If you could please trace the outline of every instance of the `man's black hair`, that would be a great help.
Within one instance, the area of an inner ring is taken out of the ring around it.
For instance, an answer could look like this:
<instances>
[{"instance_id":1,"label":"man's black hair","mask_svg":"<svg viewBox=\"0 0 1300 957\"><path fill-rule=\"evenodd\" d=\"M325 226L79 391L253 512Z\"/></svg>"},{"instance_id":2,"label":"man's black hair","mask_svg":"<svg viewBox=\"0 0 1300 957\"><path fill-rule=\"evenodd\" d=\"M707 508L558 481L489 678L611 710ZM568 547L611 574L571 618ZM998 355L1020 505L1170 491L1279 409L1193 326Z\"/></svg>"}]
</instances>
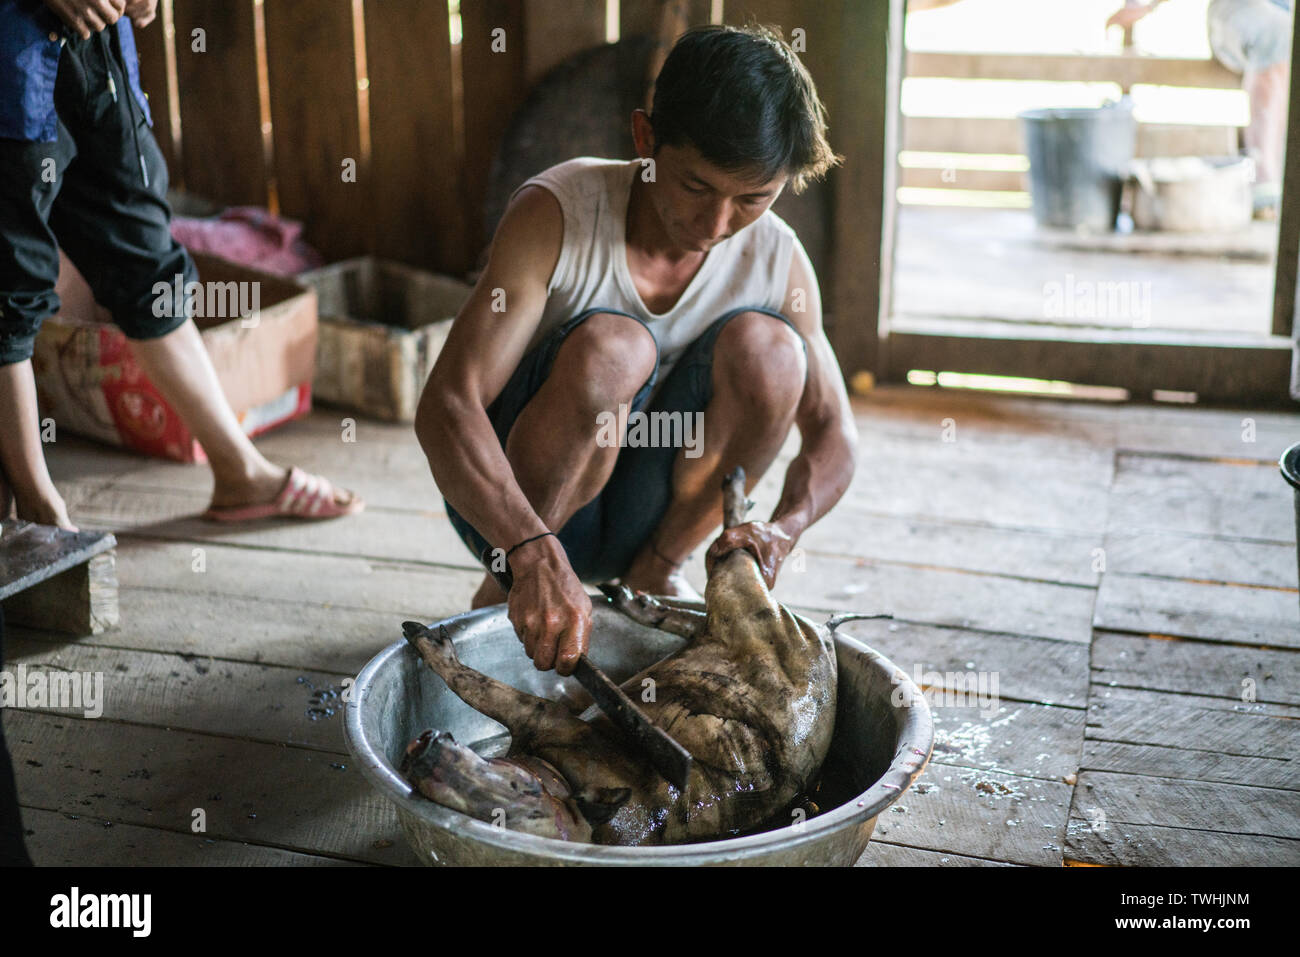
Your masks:
<instances>
[{"instance_id":1,"label":"man's black hair","mask_svg":"<svg viewBox=\"0 0 1300 957\"><path fill-rule=\"evenodd\" d=\"M712 25L693 28L676 41L656 80L651 116L656 153L661 146L692 144L709 163L729 172L752 174L755 182L766 182L783 173L789 174L793 191L800 192L809 180L818 179L839 160L826 141L826 115L808 71L774 30L761 26L736 27Z\"/></svg>"}]
</instances>

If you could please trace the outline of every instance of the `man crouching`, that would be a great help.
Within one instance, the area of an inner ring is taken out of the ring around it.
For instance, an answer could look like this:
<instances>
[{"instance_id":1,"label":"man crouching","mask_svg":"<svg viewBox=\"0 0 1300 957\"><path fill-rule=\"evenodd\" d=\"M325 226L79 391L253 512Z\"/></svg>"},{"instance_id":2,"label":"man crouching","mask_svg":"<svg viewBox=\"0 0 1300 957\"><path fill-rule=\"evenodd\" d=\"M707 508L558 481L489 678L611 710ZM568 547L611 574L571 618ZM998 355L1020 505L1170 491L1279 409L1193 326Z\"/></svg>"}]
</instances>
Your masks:
<instances>
[{"instance_id":1,"label":"man crouching","mask_svg":"<svg viewBox=\"0 0 1300 957\"><path fill-rule=\"evenodd\" d=\"M453 326L423 394L414 426L454 526L477 558L494 548L514 573L508 615L536 668L568 674L588 645L592 604L581 583L617 578L630 587L661 595L694 596L680 566L717 526L723 473L741 465L752 487L774 460L794 424L803 439L772 517L728 529L711 545L706 561L741 547L755 555L770 586L801 533L837 503L853 475L856 433L837 362L823 331L818 281L799 239L769 208L788 183L797 191L839 161L826 142L825 113L808 72L787 45L763 27L693 29L678 40L657 77L651 115L637 109L631 118L638 160L573 159L535 176L516 190L495 235L487 267ZM475 608L507 600L490 575L473 598Z\"/></svg>"}]
</instances>

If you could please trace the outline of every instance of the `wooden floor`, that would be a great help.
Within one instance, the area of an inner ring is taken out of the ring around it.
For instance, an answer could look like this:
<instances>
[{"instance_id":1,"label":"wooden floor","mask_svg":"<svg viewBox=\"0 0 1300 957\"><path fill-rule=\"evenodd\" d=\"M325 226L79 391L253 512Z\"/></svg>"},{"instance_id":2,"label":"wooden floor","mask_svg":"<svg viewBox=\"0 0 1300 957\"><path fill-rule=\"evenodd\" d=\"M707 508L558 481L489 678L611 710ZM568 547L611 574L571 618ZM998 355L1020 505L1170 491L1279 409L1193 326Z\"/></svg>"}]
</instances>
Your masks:
<instances>
[{"instance_id":1,"label":"wooden floor","mask_svg":"<svg viewBox=\"0 0 1300 957\"><path fill-rule=\"evenodd\" d=\"M900 387L855 400L864 453L851 491L830 518L808 532L778 586L779 598L807 610L890 611L896 619L845 626L908 671L997 674L1000 709L939 707L934 757L918 784L881 818L863 865L1300 864L1300 619L1292 500L1274 462L1300 435L1300 415L1069 403ZM410 429L359 420L355 443L341 441L340 411L321 411L258 442L270 457L326 472L370 501L362 516L330 523L221 528L194 520L211 487L207 469L147 460L62 436L46 453L76 522L117 532L122 628L76 642L30 631L11 632L7 664L103 672L106 701L101 719L35 709L5 714L32 855L41 864L412 864L392 811L352 768L328 693L399 636L403 618L434 619L465 610L479 575L449 525ZM769 510L779 493L780 469L765 478L755 497ZM199 811L207 831L192 832Z\"/></svg>"},{"instance_id":2,"label":"wooden floor","mask_svg":"<svg viewBox=\"0 0 1300 957\"><path fill-rule=\"evenodd\" d=\"M991 318L1028 323L1266 334L1271 330L1276 224L1257 220L1239 234L1128 234L1090 238L1036 227L1029 210L901 206L898 215L892 307L896 315L941 318ZM935 282L936 268L944 281Z\"/></svg>"}]
</instances>

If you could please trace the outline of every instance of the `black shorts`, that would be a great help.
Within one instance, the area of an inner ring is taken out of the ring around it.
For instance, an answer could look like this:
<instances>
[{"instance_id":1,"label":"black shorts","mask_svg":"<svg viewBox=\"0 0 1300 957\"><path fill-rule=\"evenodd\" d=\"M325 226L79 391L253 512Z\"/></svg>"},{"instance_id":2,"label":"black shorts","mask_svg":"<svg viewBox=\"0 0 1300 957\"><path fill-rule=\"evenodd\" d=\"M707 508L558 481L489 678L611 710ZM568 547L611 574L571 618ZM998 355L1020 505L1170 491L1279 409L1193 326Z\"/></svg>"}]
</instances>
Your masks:
<instances>
[{"instance_id":1,"label":"black shorts","mask_svg":"<svg viewBox=\"0 0 1300 957\"><path fill-rule=\"evenodd\" d=\"M170 236L170 209L165 199L168 180L165 162L123 71L114 29L86 40L67 36L60 59L55 92L58 132L54 142L35 142L0 138L0 366L30 358L40 321L60 309L56 289L60 246L85 277L94 294L129 339L148 339L165 335L187 320L183 302L156 309L155 283L167 282L173 290L199 278L188 252ZM110 88L110 75L116 88L116 98Z\"/></svg>"},{"instance_id":2,"label":"black shorts","mask_svg":"<svg viewBox=\"0 0 1300 957\"><path fill-rule=\"evenodd\" d=\"M613 474L600 493L573 515L557 535L576 575L584 582L601 582L622 576L662 519L671 502L673 469L681 447L667 444L620 447ZM704 411L713 397L712 369L715 344L721 331L732 318L748 311L768 314L795 328L783 314L761 307L743 307L729 311L715 321L685 349L656 393L659 362L629 408L632 413L679 415L678 422ZM500 395L486 410L503 450L515 420L548 377L560 346L571 332L591 315L608 312L638 318L615 309L591 308L557 328L523 358ZM475 557L481 560L489 543L444 500L451 523ZM504 549L515 543L492 543Z\"/></svg>"}]
</instances>

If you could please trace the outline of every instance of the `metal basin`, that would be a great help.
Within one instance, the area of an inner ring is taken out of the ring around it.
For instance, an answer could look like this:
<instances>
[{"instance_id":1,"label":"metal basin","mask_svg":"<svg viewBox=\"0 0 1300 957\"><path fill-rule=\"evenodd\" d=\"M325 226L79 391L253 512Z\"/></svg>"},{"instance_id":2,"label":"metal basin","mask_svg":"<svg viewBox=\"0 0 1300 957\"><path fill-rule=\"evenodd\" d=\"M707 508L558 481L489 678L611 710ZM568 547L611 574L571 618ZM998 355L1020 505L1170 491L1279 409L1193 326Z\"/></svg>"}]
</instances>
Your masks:
<instances>
[{"instance_id":1,"label":"metal basin","mask_svg":"<svg viewBox=\"0 0 1300 957\"><path fill-rule=\"evenodd\" d=\"M426 729L445 730L487 756L503 753L509 741L504 727L462 703L403 640L378 654L360 673L345 711L345 731L349 748L367 779L395 804L404 833L424 863L434 865L853 865L866 848L879 814L906 790L928 762L933 742L933 723L928 706L912 681L888 659L851 637L836 635L839 678L837 724L825 768L836 775L848 800L807 820L757 834L702 843L656 847L616 847L569 843L506 830L447 809L415 794L395 769L407 744ZM546 697L582 693L575 681L536 671L524 654L501 605L444 620L463 663L521 689ZM671 653L682 643L677 637L636 624L602 603L595 603L591 660L616 680L623 680Z\"/></svg>"}]
</instances>

